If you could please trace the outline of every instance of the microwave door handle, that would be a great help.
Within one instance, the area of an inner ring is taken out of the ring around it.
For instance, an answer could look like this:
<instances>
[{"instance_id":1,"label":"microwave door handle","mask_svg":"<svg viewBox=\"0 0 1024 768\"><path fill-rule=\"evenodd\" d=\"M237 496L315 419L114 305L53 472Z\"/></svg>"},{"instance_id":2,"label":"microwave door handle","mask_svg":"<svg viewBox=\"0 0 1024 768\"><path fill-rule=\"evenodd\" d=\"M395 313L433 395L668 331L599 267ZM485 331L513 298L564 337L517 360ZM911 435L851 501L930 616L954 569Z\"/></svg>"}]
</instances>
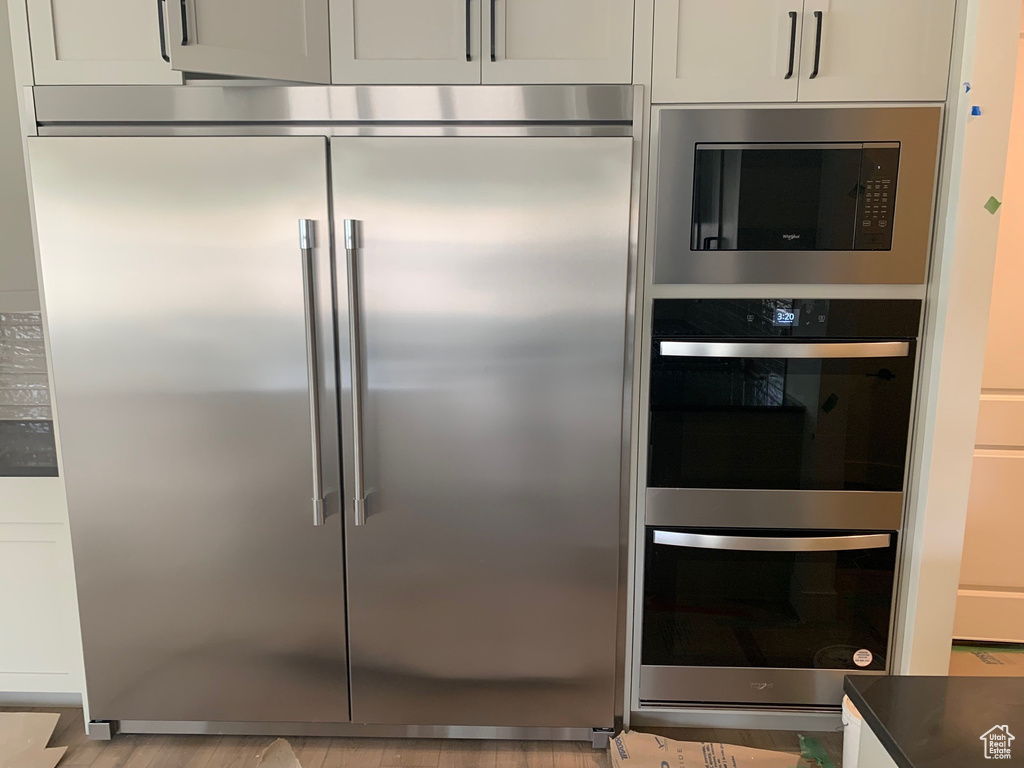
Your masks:
<instances>
[{"instance_id":1,"label":"microwave door handle","mask_svg":"<svg viewBox=\"0 0 1024 768\"><path fill-rule=\"evenodd\" d=\"M788 343L758 342L661 341L659 345L660 355L667 357L759 358L789 359L856 358L886 358L907 357L910 352L910 343L905 341L864 342Z\"/></svg>"},{"instance_id":2,"label":"microwave door handle","mask_svg":"<svg viewBox=\"0 0 1024 768\"><path fill-rule=\"evenodd\" d=\"M891 541L891 535L887 533L875 534L861 534L837 536L787 538L780 537L729 536L671 531L654 530L654 544L680 547L719 550L763 552L822 552L889 548Z\"/></svg>"}]
</instances>

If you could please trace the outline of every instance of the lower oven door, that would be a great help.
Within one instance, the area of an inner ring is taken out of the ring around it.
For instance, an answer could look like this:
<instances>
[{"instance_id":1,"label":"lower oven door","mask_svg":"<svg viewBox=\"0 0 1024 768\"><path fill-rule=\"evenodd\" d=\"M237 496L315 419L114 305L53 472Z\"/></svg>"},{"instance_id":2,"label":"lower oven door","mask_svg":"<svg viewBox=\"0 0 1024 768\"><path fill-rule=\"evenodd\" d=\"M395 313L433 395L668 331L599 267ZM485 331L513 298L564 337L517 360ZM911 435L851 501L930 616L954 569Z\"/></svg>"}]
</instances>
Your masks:
<instances>
[{"instance_id":1,"label":"lower oven door","mask_svg":"<svg viewBox=\"0 0 1024 768\"><path fill-rule=\"evenodd\" d=\"M789 531L746 529L648 528L645 560L640 699L645 703L725 703L829 706L841 703L843 675L862 672L885 673L895 581L897 534L891 531Z\"/></svg>"}]
</instances>

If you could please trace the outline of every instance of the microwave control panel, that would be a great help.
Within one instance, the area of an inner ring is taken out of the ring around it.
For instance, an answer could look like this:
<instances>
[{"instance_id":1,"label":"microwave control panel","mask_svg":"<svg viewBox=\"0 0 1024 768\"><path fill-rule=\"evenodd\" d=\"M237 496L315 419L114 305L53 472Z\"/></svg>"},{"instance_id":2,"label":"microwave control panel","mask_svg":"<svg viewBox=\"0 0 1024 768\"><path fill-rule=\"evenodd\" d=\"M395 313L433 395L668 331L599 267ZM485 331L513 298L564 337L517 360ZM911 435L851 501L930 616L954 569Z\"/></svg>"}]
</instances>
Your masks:
<instances>
[{"instance_id":1,"label":"microwave control panel","mask_svg":"<svg viewBox=\"0 0 1024 768\"><path fill-rule=\"evenodd\" d=\"M899 143L882 144L876 143L866 143L863 148L862 167L858 198L858 206L854 246L855 250L890 250L892 246L892 229L899 154Z\"/></svg>"}]
</instances>

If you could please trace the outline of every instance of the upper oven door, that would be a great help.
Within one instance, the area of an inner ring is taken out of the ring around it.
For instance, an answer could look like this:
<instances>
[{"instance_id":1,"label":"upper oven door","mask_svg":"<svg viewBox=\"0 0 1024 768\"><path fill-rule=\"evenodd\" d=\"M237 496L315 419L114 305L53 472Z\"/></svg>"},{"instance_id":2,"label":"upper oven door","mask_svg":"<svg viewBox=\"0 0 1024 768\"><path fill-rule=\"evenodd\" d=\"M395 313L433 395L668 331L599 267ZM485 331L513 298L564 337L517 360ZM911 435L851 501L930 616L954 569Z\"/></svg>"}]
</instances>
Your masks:
<instances>
[{"instance_id":1,"label":"upper oven door","mask_svg":"<svg viewBox=\"0 0 1024 768\"><path fill-rule=\"evenodd\" d=\"M658 177L655 230L655 283L924 283L928 251L940 122L939 107L888 108L703 110L660 108L658 116Z\"/></svg>"},{"instance_id":2,"label":"upper oven door","mask_svg":"<svg viewBox=\"0 0 1024 768\"><path fill-rule=\"evenodd\" d=\"M671 488L901 492L903 488L914 375L913 341L701 341L656 339L652 353L649 418L648 488Z\"/></svg>"}]
</instances>

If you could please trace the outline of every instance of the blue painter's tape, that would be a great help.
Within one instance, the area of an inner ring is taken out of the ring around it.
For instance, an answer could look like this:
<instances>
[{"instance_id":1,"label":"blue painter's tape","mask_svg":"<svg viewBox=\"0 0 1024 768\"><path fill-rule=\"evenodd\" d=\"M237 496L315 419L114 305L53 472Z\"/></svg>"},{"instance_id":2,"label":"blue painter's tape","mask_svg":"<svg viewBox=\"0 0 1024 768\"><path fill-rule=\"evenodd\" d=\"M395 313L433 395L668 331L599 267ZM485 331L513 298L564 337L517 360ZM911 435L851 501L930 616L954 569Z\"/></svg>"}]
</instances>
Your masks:
<instances>
[{"instance_id":1,"label":"blue painter's tape","mask_svg":"<svg viewBox=\"0 0 1024 768\"><path fill-rule=\"evenodd\" d=\"M971 115L974 116L981 116L982 112L981 107L979 106L972 106L971 111Z\"/></svg>"}]
</instances>

